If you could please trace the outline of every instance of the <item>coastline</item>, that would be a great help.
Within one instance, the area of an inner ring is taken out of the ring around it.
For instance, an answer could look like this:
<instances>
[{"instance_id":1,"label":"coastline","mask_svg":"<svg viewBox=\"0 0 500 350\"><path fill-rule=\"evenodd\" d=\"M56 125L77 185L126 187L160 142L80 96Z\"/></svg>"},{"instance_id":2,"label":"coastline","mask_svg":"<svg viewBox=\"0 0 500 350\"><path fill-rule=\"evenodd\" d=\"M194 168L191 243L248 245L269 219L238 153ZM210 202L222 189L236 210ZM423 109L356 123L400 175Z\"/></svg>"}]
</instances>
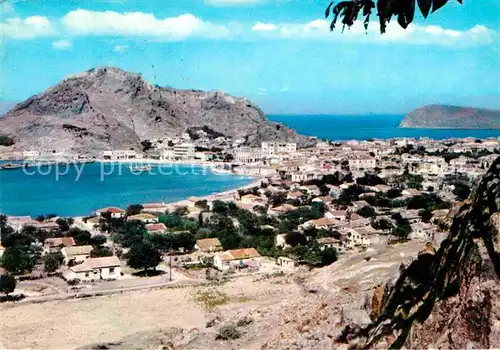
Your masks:
<instances>
[{"instance_id":1,"label":"coastline","mask_svg":"<svg viewBox=\"0 0 500 350\"><path fill-rule=\"evenodd\" d=\"M234 189L219 192L204 196L193 196L199 200L205 200L209 201L220 200L226 200L233 199L236 193L241 190L248 189L253 187L260 186L262 180L266 178L260 177L248 184ZM171 202L165 202L165 203L169 210L174 209L177 207L187 206L189 202L187 198L181 201Z\"/></svg>"},{"instance_id":2,"label":"coastline","mask_svg":"<svg viewBox=\"0 0 500 350\"><path fill-rule=\"evenodd\" d=\"M214 192L207 195L197 196L198 195L187 196L180 200L171 201L160 198L156 202L164 203L169 211L181 206L186 206L190 203L188 198L193 197L202 200L212 201L217 199L222 200L230 200L234 199L234 195L240 190L246 189L260 185L261 181L266 177L247 174L236 174L231 172L225 173L219 173L212 171L215 166L227 164L228 163L198 161L194 160L190 161L173 161L150 159L142 159L103 160L96 160L88 163L105 164L131 165L134 164L150 164L160 166L177 166L196 167L208 169L211 173L217 176L235 176L243 178L247 178L250 182L247 184L219 192ZM76 219L91 215L92 211L69 215L60 215L63 217L71 217ZM126 205L148 203L147 198L142 201L137 200ZM10 216L19 216L14 214L10 214L6 211L1 213ZM117 204L109 204L112 205L121 206Z\"/></svg>"}]
</instances>

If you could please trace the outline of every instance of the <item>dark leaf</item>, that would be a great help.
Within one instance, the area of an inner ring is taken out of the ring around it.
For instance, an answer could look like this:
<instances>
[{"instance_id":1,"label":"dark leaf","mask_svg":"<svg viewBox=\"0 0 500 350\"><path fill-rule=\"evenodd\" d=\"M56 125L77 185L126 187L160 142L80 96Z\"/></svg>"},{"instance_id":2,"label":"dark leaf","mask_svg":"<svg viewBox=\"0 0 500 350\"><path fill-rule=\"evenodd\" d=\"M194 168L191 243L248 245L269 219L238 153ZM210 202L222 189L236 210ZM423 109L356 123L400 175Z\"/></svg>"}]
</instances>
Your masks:
<instances>
[{"instance_id":1,"label":"dark leaf","mask_svg":"<svg viewBox=\"0 0 500 350\"><path fill-rule=\"evenodd\" d=\"M418 4L419 7L421 12L425 19L428 15L431 7L431 1L433 0L417 0Z\"/></svg>"},{"instance_id":2,"label":"dark leaf","mask_svg":"<svg viewBox=\"0 0 500 350\"><path fill-rule=\"evenodd\" d=\"M363 9L363 16L368 16L372 12L371 10L375 7L375 3L372 1L370 0L366 2Z\"/></svg>"},{"instance_id":3,"label":"dark leaf","mask_svg":"<svg viewBox=\"0 0 500 350\"><path fill-rule=\"evenodd\" d=\"M366 31L368 28L370 18L370 14L368 14L365 19L364 22L364 27Z\"/></svg>"},{"instance_id":4,"label":"dark leaf","mask_svg":"<svg viewBox=\"0 0 500 350\"><path fill-rule=\"evenodd\" d=\"M433 0L433 3L432 12L434 12L446 4L448 0Z\"/></svg>"},{"instance_id":5,"label":"dark leaf","mask_svg":"<svg viewBox=\"0 0 500 350\"><path fill-rule=\"evenodd\" d=\"M326 9L325 14L325 18L328 18L330 13L331 7L333 6L333 2L330 2L330 3Z\"/></svg>"},{"instance_id":6,"label":"dark leaf","mask_svg":"<svg viewBox=\"0 0 500 350\"><path fill-rule=\"evenodd\" d=\"M405 30L412 21L413 21L415 9L415 0L400 0L400 6L398 18L398 22Z\"/></svg>"}]
</instances>

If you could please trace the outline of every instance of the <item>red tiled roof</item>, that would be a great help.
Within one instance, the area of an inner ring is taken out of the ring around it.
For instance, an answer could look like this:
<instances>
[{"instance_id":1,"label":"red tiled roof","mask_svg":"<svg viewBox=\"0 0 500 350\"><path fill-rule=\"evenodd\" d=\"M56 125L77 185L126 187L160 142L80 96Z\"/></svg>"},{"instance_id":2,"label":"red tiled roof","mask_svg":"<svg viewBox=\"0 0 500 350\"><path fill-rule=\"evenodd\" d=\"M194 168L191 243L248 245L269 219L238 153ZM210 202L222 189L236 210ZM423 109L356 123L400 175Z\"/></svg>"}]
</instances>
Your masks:
<instances>
[{"instance_id":1,"label":"red tiled roof","mask_svg":"<svg viewBox=\"0 0 500 350\"><path fill-rule=\"evenodd\" d=\"M121 209L116 207L105 207L107 208L103 208L96 211L97 212L102 213L100 212L107 213L105 212L114 213L122 213L125 211Z\"/></svg>"},{"instance_id":2,"label":"red tiled roof","mask_svg":"<svg viewBox=\"0 0 500 350\"><path fill-rule=\"evenodd\" d=\"M145 225L146 229L149 231L166 231L167 229L167 227L162 223L152 223L154 224L149 224Z\"/></svg>"},{"instance_id":3,"label":"red tiled roof","mask_svg":"<svg viewBox=\"0 0 500 350\"><path fill-rule=\"evenodd\" d=\"M48 238L45 240L45 244L51 247L56 247L62 245L67 247L71 246L75 246L76 244L73 237L58 237L54 238Z\"/></svg>"}]
</instances>

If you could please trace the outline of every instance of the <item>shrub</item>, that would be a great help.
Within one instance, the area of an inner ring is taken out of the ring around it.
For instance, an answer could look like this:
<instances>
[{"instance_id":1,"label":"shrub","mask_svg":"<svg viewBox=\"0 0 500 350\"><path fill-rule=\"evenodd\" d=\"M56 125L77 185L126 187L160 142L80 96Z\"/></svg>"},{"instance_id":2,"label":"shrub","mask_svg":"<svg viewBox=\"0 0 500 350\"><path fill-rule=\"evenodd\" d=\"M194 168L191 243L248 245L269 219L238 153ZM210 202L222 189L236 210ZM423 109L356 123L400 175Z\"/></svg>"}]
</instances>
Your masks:
<instances>
[{"instance_id":1,"label":"shrub","mask_svg":"<svg viewBox=\"0 0 500 350\"><path fill-rule=\"evenodd\" d=\"M235 325L227 325L220 328L216 336L216 340L232 340L237 339L241 337L241 333L237 328Z\"/></svg>"}]
</instances>

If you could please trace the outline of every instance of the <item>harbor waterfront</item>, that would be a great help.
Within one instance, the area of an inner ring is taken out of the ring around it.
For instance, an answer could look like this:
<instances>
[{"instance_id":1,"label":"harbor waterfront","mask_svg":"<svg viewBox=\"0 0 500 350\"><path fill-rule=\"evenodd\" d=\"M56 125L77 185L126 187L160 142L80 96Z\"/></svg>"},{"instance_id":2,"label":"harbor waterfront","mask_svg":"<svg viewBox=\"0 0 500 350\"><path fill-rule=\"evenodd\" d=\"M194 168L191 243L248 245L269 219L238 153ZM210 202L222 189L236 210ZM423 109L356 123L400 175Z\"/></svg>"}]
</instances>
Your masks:
<instances>
[{"instance_id":1,"label":"harbor waterfront","mask_svg":"<svg viewBox=\"0 0 500 350\"><path fill-rule=\"evenodd\" d=\"M0 212L12 215L28 215L33 216L52 213L63 216L74 216L87 215L97 209L107 206L126 206L130 204L152 202L176 202L192 196L205 196L237 188L251 183L253 179L247 176L227 175L218 175L209 167L196 164L154 164L150 171L143 172L130 169L131 164L124 162L94 162L96 163L44 166L0 171Z\"/></svg>"}]
</instances>

